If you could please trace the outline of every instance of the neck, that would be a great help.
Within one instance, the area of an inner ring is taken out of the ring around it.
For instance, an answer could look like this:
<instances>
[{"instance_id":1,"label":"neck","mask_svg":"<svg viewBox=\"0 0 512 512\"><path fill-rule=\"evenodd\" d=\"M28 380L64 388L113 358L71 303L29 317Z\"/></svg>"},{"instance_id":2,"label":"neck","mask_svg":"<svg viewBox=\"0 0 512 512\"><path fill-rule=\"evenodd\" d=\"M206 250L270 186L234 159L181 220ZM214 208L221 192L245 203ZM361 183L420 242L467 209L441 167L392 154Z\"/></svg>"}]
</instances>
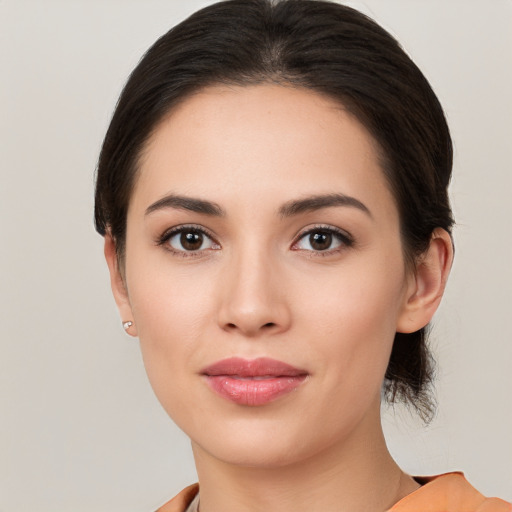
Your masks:
<instances>
[{"instance_id":1,"label":"neck","mask_svg":"<svg viewBox=\"0 0 512 512\"><path fill-rule=\"evenodd\" d=\"M219 512L227 510L236 510L240 512L267 512L274 509L283 512L309 512L314 509L327 512L354 511L386 511L399 500L420 486L412 479L403 473L389 454L382 431L379 414L377 414L377 427L374 421L369 423L370 428L361 424L349 437L336 445L331 445L322 452L307 459L280 466L251 467L229 464L214 457L193 443L193 447L200 484L200 512Z\"/></svg>"}]
</instances>

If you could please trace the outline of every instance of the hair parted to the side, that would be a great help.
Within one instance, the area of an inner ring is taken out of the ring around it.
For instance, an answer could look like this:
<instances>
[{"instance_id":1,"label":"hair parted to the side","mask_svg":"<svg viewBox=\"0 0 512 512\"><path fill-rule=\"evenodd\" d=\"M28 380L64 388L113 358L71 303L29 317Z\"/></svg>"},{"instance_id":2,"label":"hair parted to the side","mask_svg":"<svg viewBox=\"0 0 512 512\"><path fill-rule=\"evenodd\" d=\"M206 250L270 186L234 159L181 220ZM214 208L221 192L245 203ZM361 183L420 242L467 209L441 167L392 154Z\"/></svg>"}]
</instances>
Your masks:
<instances>
[{"instance_id":1,"label":"hair parted to the side","mask_svg":"<svg viewBox=\"0 0 512 512\"><path fill-rule=\"evenodd\" d=\"M114 237L120 262L124 256L127 210L137 175L139 158L149 138L164 117L172 108L195 92L208 86L221 84L246 85L269 82L308 89L335 99L357 118L375 139L380 150L381 164L399 210L404 253L410 265L428 248L433 230L439 227L451 232L453 221L447 190L451 175L452 161L451 139L442 108L427 80L393 37L368 17L349 7L322 0L230 0L214 4L197 12L162 36L148 51L130 76L121 95L103 143L97 170L95 217L96 229L102 236L108 232ZM426 329L410 334L396 334L384 385L384 393L388 401L412 403L425 421L431 417L434 407L429 390L433 373L432 359L426 344Z\"/></svg>"}]
</instances>

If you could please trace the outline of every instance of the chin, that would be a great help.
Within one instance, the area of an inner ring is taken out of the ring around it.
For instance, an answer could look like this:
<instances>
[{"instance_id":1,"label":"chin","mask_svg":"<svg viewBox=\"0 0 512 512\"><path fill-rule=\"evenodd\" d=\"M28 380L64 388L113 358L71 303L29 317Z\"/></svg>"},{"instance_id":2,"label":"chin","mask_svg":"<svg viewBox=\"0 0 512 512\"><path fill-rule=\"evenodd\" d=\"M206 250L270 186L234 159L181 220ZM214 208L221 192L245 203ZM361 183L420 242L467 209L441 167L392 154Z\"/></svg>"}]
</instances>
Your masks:
<instances>
[{"instance_id":1,"label":"chin","mask_svg":"<svg viewBox=\"0 0 512 512\"><path fill-rule=\"evenodd\" d=\"M219 442L213 439L203 440L201 444L192 440L195 455L199 451L208 453L212 457L227 464L240 467L268 469L289 466L308 458L308 454L304 453L296 446L291 446L292 443L283 442L278 438L269 439L267 438L263 439L259 436L254 437L249 442L247 438L235 438L231 437L228 442Z\"/></svg>"},{"instance_id":2,"label":"chin","mask_svg":"<svg viewBox=\"0 0 512 512\"><path fill-rule=\"evenodd\" d=\"M227 424L222 422L220 424L210 423L207 434L204 429L195 432L185 429L192 441L193 450L196 458L201 452L227 464L240 467L268 469L292 466L319 455L336 451L335 446L343 442L346 437L350 435L350 425L343 426L338 424L334 431L330 429L323 430L317 425L313 425L300 421L295 417L292 422L284 418L264 419L245 421L235 420Z\"/></svg>"}]
</instances>

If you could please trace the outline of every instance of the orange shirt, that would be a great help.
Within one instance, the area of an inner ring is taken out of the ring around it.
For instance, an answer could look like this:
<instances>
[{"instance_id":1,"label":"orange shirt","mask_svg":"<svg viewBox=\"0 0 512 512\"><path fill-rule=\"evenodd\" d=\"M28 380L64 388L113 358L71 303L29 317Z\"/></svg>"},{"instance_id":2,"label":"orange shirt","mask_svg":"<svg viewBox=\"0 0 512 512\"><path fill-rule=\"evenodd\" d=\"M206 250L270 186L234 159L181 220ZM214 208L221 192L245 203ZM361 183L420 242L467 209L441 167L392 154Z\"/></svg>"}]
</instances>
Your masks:
<instances>
[{"instance_id":1,"label":"orange shirt","mask_svg":"<svg viewBox=\"0 0 512 512\"><path fill-rule=\"evenodd\" d=\"M432 477L417 477L416 479L423 487L405 497L393 506L388 512L512 512L512 504L497 498L486 498L469 484L462 473L448 473L448 474ZM175 497L157 510L157 512L186 512L187 508L198 492L199 488L198 483L186 488Z\"/></svg>"},{"instance_id":2,"label":"orange shirt","mask_svg":"<svg viewBox=\"0 0 512 512\"><path fill-rule=\"evenodd\" d=\"M419 483L423 484L421 488L402 499L387 512L512 512L512 504L497 498L487 498L469 484L462 473L449 473L447 474L429 478L415 477Z\"/></svg>"}]
</instances>

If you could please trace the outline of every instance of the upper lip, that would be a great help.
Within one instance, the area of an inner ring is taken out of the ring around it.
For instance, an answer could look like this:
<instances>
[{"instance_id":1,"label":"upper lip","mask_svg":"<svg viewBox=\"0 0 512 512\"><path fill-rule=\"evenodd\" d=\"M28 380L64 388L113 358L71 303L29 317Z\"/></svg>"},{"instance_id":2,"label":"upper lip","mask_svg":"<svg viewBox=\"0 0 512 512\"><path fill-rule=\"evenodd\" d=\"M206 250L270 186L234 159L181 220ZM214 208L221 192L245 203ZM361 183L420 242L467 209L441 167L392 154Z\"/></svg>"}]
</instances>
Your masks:
<instances>
[{"instance_id":1,"label":"upper lip","mask_svg":"<svg viewBox=\"0 0 512 512\"><path fill-rule=\"evenodd\" d=\"M303 369L297 368L281 361L269 358L260 358L249 360L238 357L233 357L218 361L203 369L201 373L208 376L222 376L253 377L291 377L304 376L309 373Z\"/></svg>"}]
</instances>

